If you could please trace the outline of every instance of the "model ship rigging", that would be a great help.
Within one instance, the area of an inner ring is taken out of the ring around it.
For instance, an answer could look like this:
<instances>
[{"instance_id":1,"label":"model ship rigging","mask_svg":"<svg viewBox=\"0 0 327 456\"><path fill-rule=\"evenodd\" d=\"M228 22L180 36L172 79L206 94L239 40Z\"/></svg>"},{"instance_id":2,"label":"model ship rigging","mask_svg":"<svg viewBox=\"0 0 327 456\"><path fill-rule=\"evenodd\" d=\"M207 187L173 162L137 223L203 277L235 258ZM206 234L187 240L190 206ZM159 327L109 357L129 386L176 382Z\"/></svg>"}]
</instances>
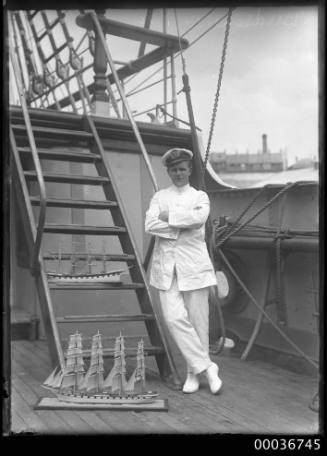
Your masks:
<instances>
[{"instance_id":1,"label":"model ship rigging","mask_svg":"<svg viewBox=\"0 0 327 456\"><path fill-rule=\"evenodd\" d=\"M77 255L74 253L68 255L68 258L71 262L71 267L68 273L63 272L63 266L64 254L63 256L61 245L59 245L58 253L53 253L50 255L51 259L58 259L58 270L55 272L46 272L50 280L58 280L62 283L67 282L100 282L121 283L121 274L127 270L123 269L107 270L107 256L104 247L102 254L92 255L90 251L90 248L86 255L87 257L86 263L83 266L83 271L76 273L76 260ZM99 272L93 272L94 263L92 261L93 257L100 257L102 261L102 270Z\"/></svg>"},{"instance_id":2,"label":"model ship rigging","mask_svg":"<svg viewBox=\"0 0 327 456\"><path fill-rule=\"evenodd\" d=\"M159 393L146 391L145 378L144 347L143 339L139 341L137 347L136 366L129 380L126 379L125 345L124 338L121 334L115 339L114 356L114 364L108 375L104 378L103 350L101 336L99 332L92 338L91 358L88 370L85 373L82 344L82 335L77 332L70 336L64 369L56 368L45 381L42 386L55 392L59 401L69 402L81 404L132 404L136 403L141 404L154 402Z\"/></svg>"}]
</instances>

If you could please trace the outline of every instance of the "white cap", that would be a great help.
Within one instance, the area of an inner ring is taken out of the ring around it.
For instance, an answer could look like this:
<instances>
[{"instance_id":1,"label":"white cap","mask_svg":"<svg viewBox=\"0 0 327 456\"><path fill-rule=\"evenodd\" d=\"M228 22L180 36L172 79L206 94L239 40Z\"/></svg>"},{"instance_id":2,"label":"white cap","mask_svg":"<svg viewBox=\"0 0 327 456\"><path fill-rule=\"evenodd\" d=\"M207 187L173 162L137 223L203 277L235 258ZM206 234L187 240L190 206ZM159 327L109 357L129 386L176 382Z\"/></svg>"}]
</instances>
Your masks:
<instances>
[{"instance_id":1,"label":"white cap","mask_svg":"<svg viewBox=\"0 0 327 456\"><path fill-rule=\"evenodd\" d=\"M188 161L192 160L193 156L193 154L190 150L182 148L175 148L168 150L162 157L162 162L166 167L170 167L175 165L183 161Z\"/></svg>"}]
</instances>

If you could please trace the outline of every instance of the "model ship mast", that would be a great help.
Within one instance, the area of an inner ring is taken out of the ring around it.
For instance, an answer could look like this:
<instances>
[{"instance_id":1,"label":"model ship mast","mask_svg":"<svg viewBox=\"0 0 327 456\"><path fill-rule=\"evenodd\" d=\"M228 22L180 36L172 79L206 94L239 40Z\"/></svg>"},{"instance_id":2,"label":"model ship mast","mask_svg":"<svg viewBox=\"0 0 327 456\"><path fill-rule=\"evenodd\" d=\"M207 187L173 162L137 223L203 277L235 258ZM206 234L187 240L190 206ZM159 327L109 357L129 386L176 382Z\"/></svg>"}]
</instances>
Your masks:
<instances>
[{"instance_id":1,"label":"model ship mast","mask_svg":"<svg viewBox=\"0 0 327 456\"><path fill-rule=\"evenodd\" d=\"M68 346L66 364L64 370L59 372L57 367L43 383L44 388L54 389L58 389L61 391L67 389L71 389L75 392L79 390L83 381L84 375L84 365L81 334L77 332L70 336Z\"/></svg>"},{"instance_id":2,"label":"model ship mast","mask_svg":"<svg viewBox=\"0 0 327 456\"><path fill-rule=\"evenodd\" d=\"M120 395L124 395L126 391L126 367L125 354L124 339L120 332L120 335L116 338L114 352L114 365L112 369L107 377L104 382L104 389L106 390L110 388L112 393L115 393Z\"/></svg>"},{"instance_id":3,"label":"model ship mast","mask_svg":"<svg viewBox=\"0 0 327 456\"><path fill-rule=\"evenodd\" d=\"M94 391L98 393L103 391L103 375L104 371L103 362L103 351L102 346L101 335L98 330L98 333L93 336L92 340L91 357L90 366L86 374L83 382L80 389L83 390L85 389L87 393L88 392Z\"/></svg>"},{"instance_id":4,"label":"model ship mast","mask_svg":"<svg viewBox=\"0 0 327 456\"><path fill-rule=\"evenodd\" d=\"M140 393L143 393L145 390L145 374L144 351L144 343L142 339L138 344L137 353L137 364L135 369L126 386L126 391L134 391L135 389L135 384L140 384Z\"/></svg>"},{"instance_id":5,"label":"model ship mast","mask_svg":"<svg viewBox=\"0 0 327 456\"><path fill-rule=\"evenodd\" d=\"M74 393L80 389L83 379L85 370L84 369L84 364L82 348L82 341L80 333L76 332L70 339L67 355L67 360L60 389L61 390L72 387Z\"/></svg>"}]
</instances>

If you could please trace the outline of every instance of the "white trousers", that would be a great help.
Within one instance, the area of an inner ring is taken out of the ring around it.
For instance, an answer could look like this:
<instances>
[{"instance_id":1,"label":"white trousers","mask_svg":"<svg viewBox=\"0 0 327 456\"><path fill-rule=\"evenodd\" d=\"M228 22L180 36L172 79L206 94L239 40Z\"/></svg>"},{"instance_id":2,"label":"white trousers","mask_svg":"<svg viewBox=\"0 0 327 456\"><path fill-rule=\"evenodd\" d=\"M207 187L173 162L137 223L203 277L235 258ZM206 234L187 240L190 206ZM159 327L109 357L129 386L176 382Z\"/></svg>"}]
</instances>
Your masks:
<instances>
[{"instance_id":1,"label":"white trousers","mask_svg":"<svg viewBox=\"0 0 327 456\"><path fill-rule=\"evenodd\" d=\"M207 369L211 363L209 356L209 305L208 301L209 289L208 287L202 289L187 291L179 291L175 274L170 290L159 290L160 299L162 312L168 329L175 341L186 361L187 365L187 371L197 374Z\"/></svg>"}]
</instances>

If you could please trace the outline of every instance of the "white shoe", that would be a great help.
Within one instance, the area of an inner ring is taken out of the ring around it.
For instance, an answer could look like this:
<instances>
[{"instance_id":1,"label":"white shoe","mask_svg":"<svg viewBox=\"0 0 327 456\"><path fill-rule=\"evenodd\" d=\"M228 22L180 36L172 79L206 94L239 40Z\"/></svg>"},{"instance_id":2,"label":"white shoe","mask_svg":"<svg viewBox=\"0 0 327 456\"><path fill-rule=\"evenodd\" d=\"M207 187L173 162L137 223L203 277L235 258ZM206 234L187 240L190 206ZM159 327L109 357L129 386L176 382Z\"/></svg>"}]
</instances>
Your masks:
<instances>
[{"instance_id":1,"label":"white shoe","mask_svg":"<svg viewBox=\"0 0 327 456\"><path fill-rule=\"evenodd\" d=\"M217 394L221 388L222 384L222 382L218 375L219 368L218 368L217 364L213 363L212 363L208 369L206 370L206 374L211 392L213 394Z\"/></svg>"},{"instance_id":2,"label":"white shoe","mask_svg":"<svg viewBox=\"0 0 327 456\"><path fill-rule=\"evenodd\" d=\"M185 393L193 393L199 390L199 381L198 376L192 373L188 373L187 378L184 384L182 391Z\"/></svg>"}]
</instances>

